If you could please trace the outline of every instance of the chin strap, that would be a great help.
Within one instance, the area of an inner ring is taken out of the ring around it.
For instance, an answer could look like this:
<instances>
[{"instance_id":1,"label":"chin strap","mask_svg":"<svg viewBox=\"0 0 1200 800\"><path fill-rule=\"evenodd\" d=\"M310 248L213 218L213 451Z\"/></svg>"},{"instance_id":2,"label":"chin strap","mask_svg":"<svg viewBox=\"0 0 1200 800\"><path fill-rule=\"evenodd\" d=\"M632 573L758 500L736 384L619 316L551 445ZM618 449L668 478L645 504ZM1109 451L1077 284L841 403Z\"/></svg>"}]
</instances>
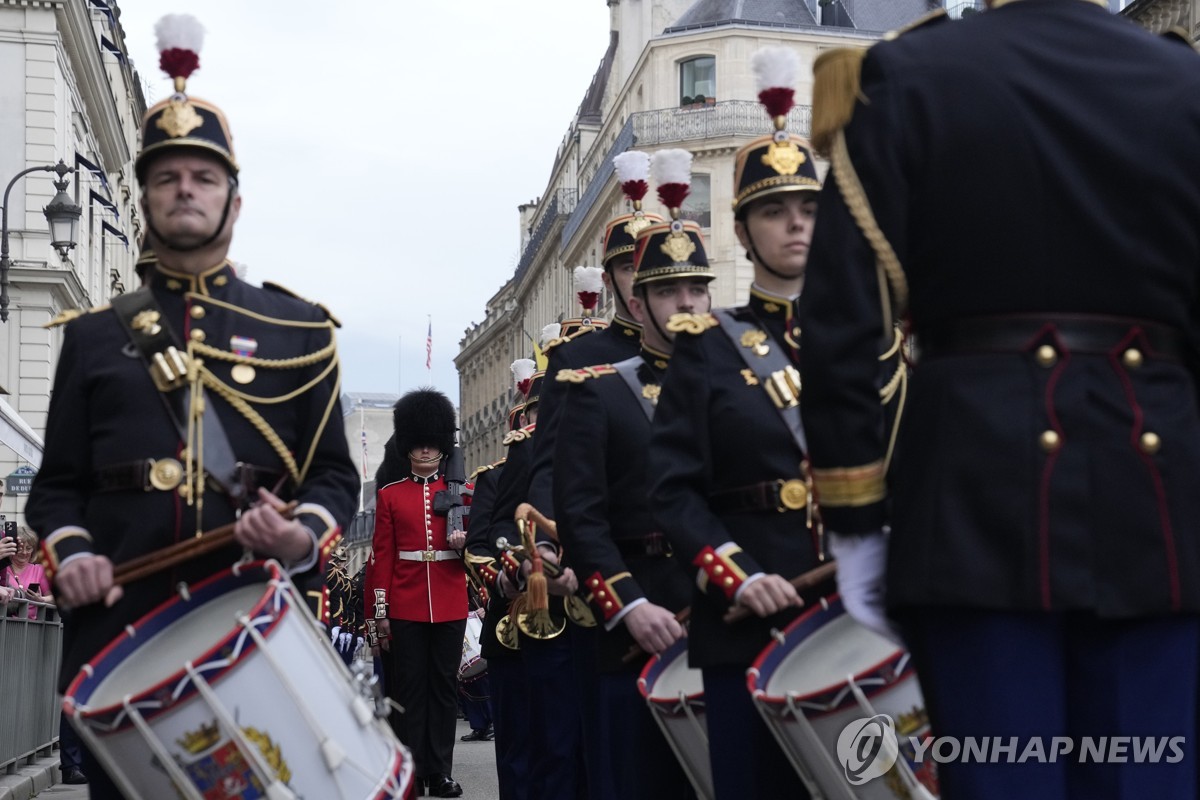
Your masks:
<instances>
[{"instance_id":1,"label":"chin strap","mask_svg":"<svg viewBox=\"0 0 1200 800\"><path fill-rule=\"evenodd\" d=\"M758 252L752 238L748 224L743 225L749 245L747 256L756 264L760 266L773 276L785 281L796 280L793 276L785 275L768 265Z\"/></svg>"}]
</instances>

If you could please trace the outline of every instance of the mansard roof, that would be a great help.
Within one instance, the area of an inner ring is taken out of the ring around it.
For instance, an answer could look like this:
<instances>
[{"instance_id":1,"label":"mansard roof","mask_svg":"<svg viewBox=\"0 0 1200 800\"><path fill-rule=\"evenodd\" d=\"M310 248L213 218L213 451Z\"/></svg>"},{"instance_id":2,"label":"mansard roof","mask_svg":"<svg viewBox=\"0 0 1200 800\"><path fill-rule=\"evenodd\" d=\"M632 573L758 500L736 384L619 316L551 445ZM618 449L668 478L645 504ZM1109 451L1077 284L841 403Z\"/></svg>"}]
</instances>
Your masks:
<instances>
[{"instance_id":1,"label":"mansard roof","mask_svg":"<svg viewBox=\"0 0 1200 800\"><path fill-rule=\"evenodd\" d=\"M664 32L669 33L684 30L735 24L793 28L821 26L820 8L806 0L695 0L697 1ZM830 10L836 14L835 26L867 31L881 32L897 28L942 5L938 0L838 0Z\"/></svg>"}]
</instances>

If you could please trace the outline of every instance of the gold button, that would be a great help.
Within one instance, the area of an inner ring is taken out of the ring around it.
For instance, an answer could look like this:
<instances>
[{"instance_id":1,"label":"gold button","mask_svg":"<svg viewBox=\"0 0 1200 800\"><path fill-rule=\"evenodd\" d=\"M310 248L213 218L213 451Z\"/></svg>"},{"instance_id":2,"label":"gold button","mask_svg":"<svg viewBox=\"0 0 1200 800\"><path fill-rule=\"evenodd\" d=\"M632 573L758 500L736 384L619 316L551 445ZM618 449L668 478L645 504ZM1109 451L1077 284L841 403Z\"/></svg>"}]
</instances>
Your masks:
<instances>
[{"instance_id":1,"label":"gold button","mask_svg":"<svg viewBox=\"0 0 1200 800\"><path fill-rule=\"evenodd\" d=\"M1044 367L1052 366L1056 363L1058 355L1056 350L1051 345L1042 345L1037 350L1035 356L1038 364Z\"/></svg>"},{"instance_id":2,"label":"gold button","mask_svg":"<svg viewBox=\"0 0 1200 800\"><path fill-rule=\"evenodd\" d=\"M200 329L193 329L190 333L190 338L194 341L198 342L202 342L205 340L206 336L205 332Z\"/></svg>"},{"instance_id":3,"label":"gold button","mask_svg":"<svg viewBox=\"0 0 1200 800\"><path fill-rule=\"evenodd\" d=\"M1140 446L1143 452L1149 455L1153 455L1159 451L1162 443L1160 438L1156 433L1150 432L1144 432L1140 438Z\"/></svg>"},{"instance_id":4,"label":"gold button","mask_svg":"<svg viewBox=\"0 0 1200 800\"><path fill-rule=\"evenodd\" d=\"M718 565L713 568L714 575L720 575L724 572L724 568L722 565Z\"/></svg>"},{"instance_id":5,"label":"gold button","mask_svg":"<svg viewBox=\"0 0 1200 800\"><path fill-rule=\"evenodd\" d=\"M733 577L726 577L723 584L727 587L733 586L735 581Z\"/></svg>"},{"instance_id":6,"label":"gold button","mask_svg":"<svg viewBox=\"0 0 1200 800\"><path fill-rule=\"evenodd\" d=\"M604 603L604 608L607 610L612 609L613 605L614 604L610 601Z\"/></svg>"},{"instance_id":7,"label":"gold button","mask_svg":"<svg viewBox=\"0 0 1200 800\"><path fill-rule=\"evenodd\" d=\"M1045 430L1038 439L1043 450L1048 453L1053 453L1060 447L1061 441L1060 435L1055 430Z\"/></svg>"},{"instance_id":8,"label":"gold button","mask_svg":"<svg viewBox=\"0 0 1200 800\"><path fill-rule=\"evenodd\" d=\"M1144 357L1141 351L1135 348L1130 348L1125 351L1122 356L1122 360L1125 366L1129 368L1139 368L1144 362Z\"/></svg>"},{"instance_id":9,"label":"gold button","mask_svg":"<svg viewBox=\"0 0 1200 800\"><path fill-rule=\"evenodd\" d=\"M191 307L190 312L190 316L194 319L199 319L204 318L206 312L205 308L201 306L196 305Z\"/></svg>"},{"instance_id":10,"label":"gold button","mask_svg":"<svg viewBox=\"0 0 1200 800\"><path fill-rule=\"evenodd\" d=\"M713 553L709 553L704 555L702 560L704 564L711 564L714 559Z\"/></svg>"}]
</instances>

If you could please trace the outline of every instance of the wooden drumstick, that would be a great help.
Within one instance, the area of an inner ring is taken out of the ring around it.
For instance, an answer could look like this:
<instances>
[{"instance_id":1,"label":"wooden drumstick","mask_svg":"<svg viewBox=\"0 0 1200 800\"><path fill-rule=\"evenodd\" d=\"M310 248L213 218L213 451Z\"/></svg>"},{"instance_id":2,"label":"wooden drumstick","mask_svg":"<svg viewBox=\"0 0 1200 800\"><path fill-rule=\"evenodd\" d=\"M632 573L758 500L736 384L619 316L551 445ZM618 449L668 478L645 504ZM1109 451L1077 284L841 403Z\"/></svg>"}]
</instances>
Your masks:
<instances>
[{"instance_id":1,"label":"wooden drumstick","mask_svg":"<svg viewBox=\"0 0 1200 800\"><path fill-rule=\"evenodd\" d=\"M235 523L230 523L205 532L200 536L181 541L117 565L114 570L114 584L123 585L147 577L196 557L203 555L230 544L234 541ZM293 500L278 510L287 519L291 519L298 504Z\"/></svg>"},{"instance_id":2,"label":"wooden drumstick","mask_svg":"<svg viewBox=\"0 0 1200 800\"><path fill-rule=\"evenodd\" d=\"M813 588L833 578L836 574L836 562L831 561L821 565L790 580L789 583L799 592ZM747 606L737 604L730 609L723 618L725 623L732 624L754 615L753 611Z\"/></svg>"}]
</instances>

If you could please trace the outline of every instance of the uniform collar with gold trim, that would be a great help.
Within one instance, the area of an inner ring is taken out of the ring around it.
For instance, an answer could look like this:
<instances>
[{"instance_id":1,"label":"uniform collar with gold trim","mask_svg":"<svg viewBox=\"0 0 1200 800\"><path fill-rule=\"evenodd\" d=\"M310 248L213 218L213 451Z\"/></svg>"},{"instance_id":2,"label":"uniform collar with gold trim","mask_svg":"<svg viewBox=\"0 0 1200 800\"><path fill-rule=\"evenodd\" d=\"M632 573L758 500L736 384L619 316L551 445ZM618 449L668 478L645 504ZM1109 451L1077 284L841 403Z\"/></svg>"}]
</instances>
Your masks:
<instances>
[{"instance_id":1,"label":"uniform collar with gold trim","mask_svg":"<svg viewBox=\"0 0 1200 800\"><path fill-rule=\"evenodd\" d=\"M766 291L755 285L751 285L748 304L757 316L763 319L774 318L785 320L791 317L796 298L787 298Z\"/></svg>"},{"instance_id":2,"label":"uniform collar with gold trim","mask_svg":"<svg viewBox=\"0 0 1200 800\"><path fill-rule=\"evenodd\" d=\"M409 476L414 483L424 484L427 485L436 482L440 476L440 472L436 471L427 477L419 476L413 473Z\"/></svg>"},{"instance_id":3,"label":"uniform collar with gold trim","mask_svg":"<svg viewBox=\"0 0 1200 800\"><path fill-rule=\"evenodd\" d=\"M644 362L656 373L661 374L667 369L671 355L652 348L644 343L643 343L640 350L640 354Z\"/></svg>"},{"instance_id":4,"label":"uniform collar with gold trim","mask_svg":"<svg viewBox=\"0 0 1200 800\"><path fill-rule=\"evenodd\" d=\"M623 319L619 315L614 317L609 327L617 337L628 338L639 337L641 334L641 326L634 322Z\"/></svg>"},{"instance_id":5,"label":"uniform collar with gold trim","mask_svg":"<svg viewBox=\"0 0 1200 800\"><path fill-rule=\"evenodd\" d=\"M148 283L153 288L159 288L178 293L190 293L209 296L218 295L238 279L235 271L228 260L224 260L218 264L198 274L193 274L175 271L158 262L148 276Z\"/></svg>"}]
</instances>

